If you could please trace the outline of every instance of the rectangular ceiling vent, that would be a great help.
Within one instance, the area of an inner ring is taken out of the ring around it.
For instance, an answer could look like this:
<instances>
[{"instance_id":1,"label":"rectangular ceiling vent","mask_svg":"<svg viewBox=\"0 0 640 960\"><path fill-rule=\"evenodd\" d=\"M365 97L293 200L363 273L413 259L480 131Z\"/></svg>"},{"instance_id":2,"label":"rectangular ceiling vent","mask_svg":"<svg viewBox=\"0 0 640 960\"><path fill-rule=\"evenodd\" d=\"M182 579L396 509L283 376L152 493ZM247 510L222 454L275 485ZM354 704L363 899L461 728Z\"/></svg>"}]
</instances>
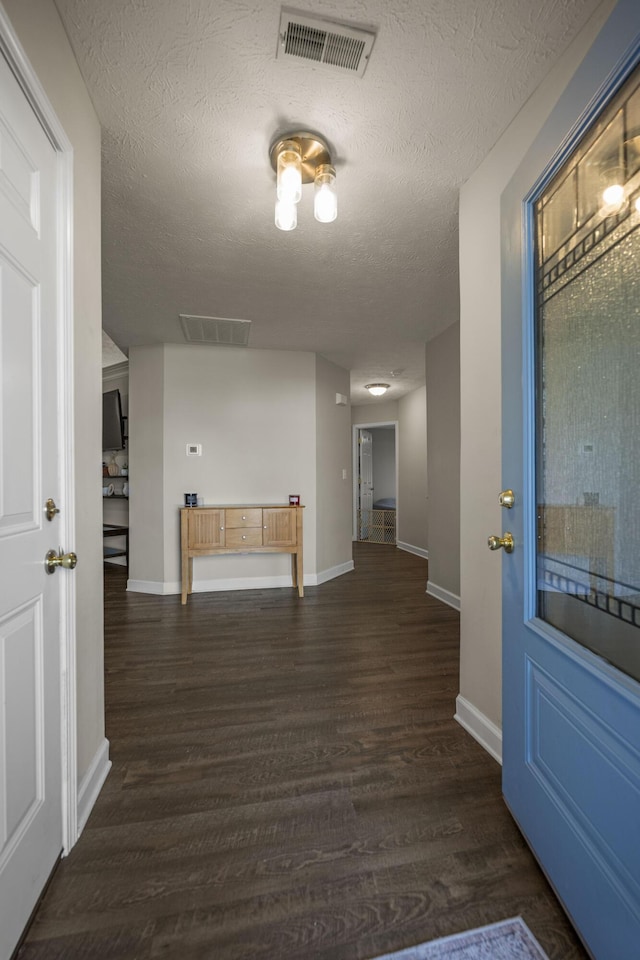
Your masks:
<instances>
[{"instance_id":1,"label":"rectangular ceiling vent","mask_svg":"<svg viewBox=\"0 0 640 960\"><path fill-rule=\"evenodd\" d=\"M366 68L376 35L370 31L345 25L338 22L312 16L283 7L281 13L277 57L294 58L313 61L326 67L349 71L362 78Z\"/></svg>"},{"instance_id":2,"label":"rectangular ceiling vent","mask_svg":"<svg viewBox=\"0 0 640 960\"><path fill-rule=\"evenodd\" d=\"M222 318L194 316L190 315L180 315L180 320L186 341L190 343L236 346L247 346L250 332L251 321Z\"/></svg>"}]
</instances>

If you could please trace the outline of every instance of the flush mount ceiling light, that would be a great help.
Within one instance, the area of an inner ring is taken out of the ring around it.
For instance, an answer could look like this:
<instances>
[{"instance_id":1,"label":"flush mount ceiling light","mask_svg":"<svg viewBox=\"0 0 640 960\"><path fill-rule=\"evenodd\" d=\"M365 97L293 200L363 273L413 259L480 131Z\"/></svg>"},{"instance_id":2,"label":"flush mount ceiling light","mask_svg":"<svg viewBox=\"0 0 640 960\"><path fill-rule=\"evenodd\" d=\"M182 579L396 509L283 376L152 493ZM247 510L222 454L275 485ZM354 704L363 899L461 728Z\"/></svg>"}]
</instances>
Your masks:
<instances>
[{"instance_id":1,"label":"flush mount ceiling light","mask_svg":"<svg viewBox=\"0 0 640 960\"><path fill-rule=\"evenodd\" d=\"M374 383L365 385L365 389L369 391L371 395L376 396L380 396L384 394L390 386L389 384L381 383Z\"/></svg>"},{"instance_id":2,"label":"flush mount ceiling light","mask_svg":"<svg viewBox=\"0 0 640 960\"><path fill-rule=\"evenodd\" d=\"M294 132L278 138L269 149L272 167L276 171L277 181L275 213L275 225L282 230L293 230L297 224L297 205L302 195L302 184L314 182L314 215L317 220L324 223L332 222L337 216L336 174L326 142L316 134L304 132Z\"/></svg>"}]
</instances>

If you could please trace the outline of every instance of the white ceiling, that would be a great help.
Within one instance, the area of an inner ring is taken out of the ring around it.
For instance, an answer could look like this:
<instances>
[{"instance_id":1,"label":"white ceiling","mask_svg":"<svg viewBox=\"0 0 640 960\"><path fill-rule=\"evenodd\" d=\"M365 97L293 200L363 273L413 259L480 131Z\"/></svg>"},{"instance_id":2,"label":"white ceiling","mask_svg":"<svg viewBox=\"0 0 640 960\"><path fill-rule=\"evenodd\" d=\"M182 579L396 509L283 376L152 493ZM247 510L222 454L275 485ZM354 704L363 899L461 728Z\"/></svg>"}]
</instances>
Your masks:
<instances>
[{"instance_id":1,"label":"white ceiling","mask_svg":"<svg viewBox=\"0 0 640 960\"><path fill-rule=\"evenodd\" d=\"M390 400L424 383L424 343L458 318L457 192L595 8L599 0L311 0L290 6L375 29L377 38L363 79L302 61L275 59L281 2L261 0L56 0L103 129L103 326L119 347L183 341L180 313L252 320L249 347L314 351L351 370L352 400L367 403L366 382L391 381ZM297 129L319 131L330 144L337 171L339 214L334 224L317 224L312 213L312 186L304 187L296 231L278 232L273 223L275 180L267 152L277 134Z\"/></svg>"},{"instance_id":2,"label":"white ceiling","mask_svg":"<svg viewBox=\"0 0 640 960\"><path fill-rule=\"evenodd\" d=\"M103 328L102 333L102 365L103 369L127 362L127 357L117 346Z\"/></svg>"}]
</instances>

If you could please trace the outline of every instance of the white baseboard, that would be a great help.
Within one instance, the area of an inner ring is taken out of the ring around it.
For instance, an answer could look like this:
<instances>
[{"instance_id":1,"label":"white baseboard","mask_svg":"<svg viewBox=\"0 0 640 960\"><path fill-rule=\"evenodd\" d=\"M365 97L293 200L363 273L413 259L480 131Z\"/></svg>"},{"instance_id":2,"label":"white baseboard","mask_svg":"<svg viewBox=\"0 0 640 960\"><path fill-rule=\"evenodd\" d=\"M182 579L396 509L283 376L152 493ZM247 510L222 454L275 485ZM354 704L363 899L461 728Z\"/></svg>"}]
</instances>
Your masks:
<instances>
[{"instance_id":1,"label":"white baseboard","mask_svg":"<svg viewBox=\"0 0 640 960\"><path fill-rule=\"evenodd\" d=\"M180 585L168 584L158 581L148 581L127 579L127 591L158 595L164 595L177 593L181 593Z\"/></svg>"},{"instance_id":2,"label":"white baseboard","mask_svg":"<svg viewBox=\"0 0 640 960\"><path fill-rule=\"evenodd\" d=\"M456 699L456 712L454 718L498 763L502 764L502 730L497 726L460 694Z\"/></svg>"},{"instance_id":3,"label":"white baseboard","mask_svg":"<svg viewBox=\"0 0 640 960\"><path fill-rule=\"evenodd\" d=\"M452 607L458 611L461 609L460 597L428 580L426 591L428 594Z\"/></svg>"},{"instance_id":4,"label":"white baseboard","mask_svg":"<svg viewBox=\"0 0 640 960\"><path fill-rule=\"evenodd\" d=\"M259 589L274 589L286 587L292 588L291 574L284 575L234 578L193 581L193 593L206 592L233 591ZM177 583L175 592L180 593L182 588Z\"/></svg>"},{"instance_id":5,"label":"white baseboard","mask_svg":"<svg viewBox=\"0 0 640 960\"><path fill-rule=\"evenodd\" d=\"M78 838L82 832L112 765L109 756L109 742L105 737L97 750L91 763L79 784L78 791L77 806Z\"/></svg>"},{"instance_id":6,"label":"white baseboard","mask_svg":"<svg viewBox=\"0 0 640 960\"><path fill-rule=\"evenodd\" d=\"M304 585L307 586L319 585L333 579L345 574L354 570L354 562L351 560L327 569L309 577L304 576Z\"/></svg>"},{"instance_id":7,"label":"white baseboard","mask_svg":"<svg viewBox=\"0 0 640 960\"><path fill-rule=\"evenodd\" d=\"M291 575L287 575L219 579L211 580L194 580L192 593L231 591L258 589L292 588ZM128 580L127 585L127 591L161 595L173 595L181 593L181 582L167 582ZM354 569L354 562L351 560L315 574L304 574L304 586L316 586L349 572Z\"/></svg>"},{"instance_id":8,"label":"white baseboard","mask_svg":"<svg viewBox=\"0 0 640 960\"><path fill-rule=\"evenodd\" d=\"M231 591L257 589L266 589L286 587L291 587L291 578L290 575L244 578L233 578L210 580L193 580L193 593ZM181 585L180 581L168 582L129 580L127 584L127 591L161 595L172 595L181 594Z\"/></svg>"},{"instance_id":9,"label":"white baseboard","mask_svg":"<svg viewBox=\"0 0 640 960\"><path fill-rule=\"evenodd\" d=\"M401 550L408 552L428 560L429 556L428 550L403 542L397 540L396 547Z\"/></svg>"}]
</instances>

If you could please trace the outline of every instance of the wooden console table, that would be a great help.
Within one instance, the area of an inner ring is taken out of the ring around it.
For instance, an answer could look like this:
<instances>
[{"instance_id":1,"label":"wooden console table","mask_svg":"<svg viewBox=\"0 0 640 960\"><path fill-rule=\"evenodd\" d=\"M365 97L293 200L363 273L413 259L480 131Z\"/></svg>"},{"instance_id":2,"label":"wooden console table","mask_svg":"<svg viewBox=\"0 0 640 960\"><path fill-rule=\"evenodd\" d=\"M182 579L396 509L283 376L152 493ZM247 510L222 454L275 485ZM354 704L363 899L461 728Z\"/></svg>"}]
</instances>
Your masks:
<instances>
[{"instance_id":1,"label":"wooden console table","mask_svg":"<svg viewBox=\"0 0 640 960\"><path fill-rule=\"evenodd\" d=\"M193 558L200 556L246 553L291 553L293 586L297 587L299 596L303 598L303 506L281 505L218 506L184 507L180 509L181 519L181 552L182 604L186 604L188 595L192 593L193 579Z\"/></svg>"}]
</instances>

